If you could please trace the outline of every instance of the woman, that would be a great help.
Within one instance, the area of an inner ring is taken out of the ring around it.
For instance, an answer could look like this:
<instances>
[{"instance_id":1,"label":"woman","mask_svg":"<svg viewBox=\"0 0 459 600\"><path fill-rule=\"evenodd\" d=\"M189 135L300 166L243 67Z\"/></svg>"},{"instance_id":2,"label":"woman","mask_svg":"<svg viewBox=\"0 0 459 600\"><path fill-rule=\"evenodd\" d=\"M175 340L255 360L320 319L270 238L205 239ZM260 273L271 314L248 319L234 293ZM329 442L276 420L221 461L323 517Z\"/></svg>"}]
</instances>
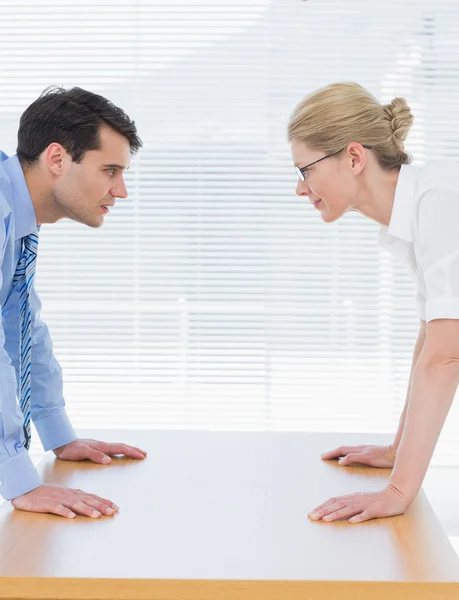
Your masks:
<instances>
[{"instance_id":1,"label":"woman","mask_svg":"<svg viewBox=\"0 0 459 600\"><path fill-rule=\"evenodd\" d=\"M414 351L406 401L394 442L388 447L370 446L342 447L323 454L324 459L341 458L339 464L361 463L376 467L394 467L384 490L372 493L358 493L330 499L309 514L311 519L329 521L348 519L353 523L401 514L411 505L420 488L459 382L459 165L454 161L436 161L421 167L410 164L411 159L404 151L404 141L414 119L404 98L395 98L390 104L382 105L364 88L354 83L335 83L308 95L295 110L289 124L288 135L299 180L296 193L309 199L326 223L335 221L348 212L354 210L381 224L379 243L403 261L413 278L417 288L416 305L421 325Z\"/></svg>"}]
</instances>

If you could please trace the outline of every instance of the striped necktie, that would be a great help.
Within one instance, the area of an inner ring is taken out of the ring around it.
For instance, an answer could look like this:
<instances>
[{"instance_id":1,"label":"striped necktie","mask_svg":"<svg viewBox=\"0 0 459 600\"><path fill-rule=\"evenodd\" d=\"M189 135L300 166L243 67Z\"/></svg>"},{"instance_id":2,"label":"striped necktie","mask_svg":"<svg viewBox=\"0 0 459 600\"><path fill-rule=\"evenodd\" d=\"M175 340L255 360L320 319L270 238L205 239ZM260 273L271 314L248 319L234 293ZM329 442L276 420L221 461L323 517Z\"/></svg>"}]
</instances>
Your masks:
<instances>
[{"instance_id":1,"label":"striped necktie","mask_svg":"<svg viewBox=\"0 0 459 600\"><path fill-rule=\"evenodd\" d=\"M19 345L20 353L19 372L20 384L19 399L20 407L24 417L24 425L25 445L28 450L30 446L31 430L31 345L32 341L31 330L31 322L30 297L35 272L38 246L38 235L39 227L36 232L22 238L22 249L21 256L16 269L13 280L13 286L17 286L19 295L20 317L20 336Z\"/></svg>"}]
</instances>

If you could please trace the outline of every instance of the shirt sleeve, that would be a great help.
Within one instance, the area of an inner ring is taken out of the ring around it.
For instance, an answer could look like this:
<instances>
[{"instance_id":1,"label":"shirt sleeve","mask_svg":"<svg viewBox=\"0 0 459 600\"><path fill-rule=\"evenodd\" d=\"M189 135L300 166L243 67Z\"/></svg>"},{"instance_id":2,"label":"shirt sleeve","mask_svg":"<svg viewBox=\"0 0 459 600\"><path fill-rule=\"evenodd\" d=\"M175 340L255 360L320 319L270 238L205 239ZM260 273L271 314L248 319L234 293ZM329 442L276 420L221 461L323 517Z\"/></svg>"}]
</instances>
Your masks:
<instances>
[{"instance_id":1,"label":"shirt sleeve","mask_svg":"<svg viewBox=\"0 0 459 600\"><path fill-rule=\"evenodd\" d=\"M459 319L459 190L443 189L429 190L419 201L418 210L418 254L426 288L425 319L428 322L435 319Z\"/></svg>"},{"instance_id":2,"label":"shirt sleeve","mask_svg":"<svg viewBox=\"0 0 459 600\"><path fill-rule=\"evenodd\" d=\"M53 347L48 327L40 318L41 308L41 302L33 284L30 299L32 329L31 370L31 416L45 450L51 450L76 440L77 436L66 413L63 392L62 370L53 352Z\"/></svg>"},{"instance_id":3,"label":"shirt sleeve","mask_svg":"<svg viewBox=\"0 0 459 600\"><path fill-rule=\"evenodd\" d=\"M0 493L5 500L10 500L34 489L43 483L24 445L23 422L23 416L16 397L17 382L15 369L5 348L5 336L3 324L3 309L0 313ZM0 258L3 258L6 238L4 217L0 214ZM2 284L2 273L0 269L0 289Z\"/></svg>"},{"instance_id":4,"label":"shirt sleeve","mask_svg":"<svg viewBox=\"0 0 459 600\"><path fill-rule=\"evenodd\" d=\"M425 321L426 319L426 301L425 299L419 291L417 291L415 296L416 308L416 314L419 319Z\"/></svg>"}]
</instances>

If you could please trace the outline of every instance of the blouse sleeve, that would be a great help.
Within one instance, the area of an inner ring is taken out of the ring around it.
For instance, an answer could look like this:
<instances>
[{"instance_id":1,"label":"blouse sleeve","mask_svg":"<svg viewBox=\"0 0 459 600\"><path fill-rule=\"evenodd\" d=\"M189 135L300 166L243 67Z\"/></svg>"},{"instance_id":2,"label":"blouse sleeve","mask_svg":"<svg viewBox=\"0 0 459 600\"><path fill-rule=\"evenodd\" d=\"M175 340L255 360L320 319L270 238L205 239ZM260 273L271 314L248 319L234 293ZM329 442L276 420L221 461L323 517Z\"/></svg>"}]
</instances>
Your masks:
<instances>
[{"instance_id":1,"label":"blouse sleeve","mask_svg":"<svg viewBox=\"0 0 459 600\"><path fill-rule=\"evenodd\" d=\"M418 257L423 275L426 289L425 318L427 322L436 319L459 319L459 190L443 189L434 189L425 193L419 201L417 216L418 220L417 235ZM418 308L418 316L422 310L420 302Z\"/></svg>"},{"instance_id":2,"label":"blouse sleeve","mask_svg":"<svg viewBox=\"0 0 459 600\"><path fill-rule=\"evenodd\" d=\"M426 319L426 300L419 291L416 294L415 298L416 304L416 314L419 319L425 321Z\"/></svg>"}]
</instances>

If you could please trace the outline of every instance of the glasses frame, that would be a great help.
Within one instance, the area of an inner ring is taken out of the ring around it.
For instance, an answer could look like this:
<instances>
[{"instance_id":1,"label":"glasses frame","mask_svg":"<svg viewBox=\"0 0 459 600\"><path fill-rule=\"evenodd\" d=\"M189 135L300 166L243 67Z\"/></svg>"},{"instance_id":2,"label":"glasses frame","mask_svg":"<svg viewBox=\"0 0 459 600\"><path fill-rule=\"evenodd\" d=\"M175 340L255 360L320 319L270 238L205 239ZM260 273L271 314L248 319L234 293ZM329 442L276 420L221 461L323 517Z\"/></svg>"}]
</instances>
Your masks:
<instances>
[{"instance_id":1,"label":"glasses frame","mask_svg":"<svg viewBox=\"0 0 459 600\"><path fill-rule=\"evenodd\" d=\"M338 154L344 150L348 145L348 144L338 151L325 156L303 167L295 166L296 173L301 181L304 181L308 179L306 171L307 169L316 164L329 157L334 156ZM374 147L371 145L362 144L363 147L370 150Z\"/></svg>"}]
</instances>

